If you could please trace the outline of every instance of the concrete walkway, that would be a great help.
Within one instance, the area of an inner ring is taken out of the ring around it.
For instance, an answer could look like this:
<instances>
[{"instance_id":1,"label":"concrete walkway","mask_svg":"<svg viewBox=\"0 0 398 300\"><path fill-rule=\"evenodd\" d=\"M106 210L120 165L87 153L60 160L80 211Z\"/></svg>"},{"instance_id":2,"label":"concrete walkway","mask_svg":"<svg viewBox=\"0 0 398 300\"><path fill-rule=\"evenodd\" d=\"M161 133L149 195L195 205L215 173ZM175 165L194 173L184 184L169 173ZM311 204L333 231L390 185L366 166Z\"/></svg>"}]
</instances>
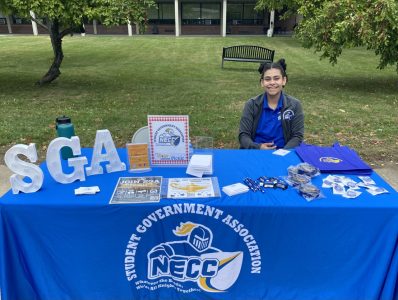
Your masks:
<instances>
[{"instance_id":1,"label":"concrete walkway","mask_svg":"<svg viewBox=\"0 0 398 300\"><path fill-rule=\"evenodd\" d=\"M0 197L5 193L11 188L9 178L12 174L10 170L5 166L4 165L0 165Z\"/></svg>"},{"instance_id":2,"label":"concrete walkway","mask_svg":"<svg viewBox=\"0 0 398 300\"><path fill-rule=\"evenodd\" d=\"M388 165L383 166L385 167L379 169L375 169L376 172L382 177L397 191L398 191L398 165L396 164L390 164ZM9 178L12 174L9 169L5 166L4 165L0 165L0 197L6 192L10 189L10 185Z\"/></svg>"},{"instance_id":3,"label":"concrete walkway","mask_svg":"<svg viewBox=\"0 0 398 300\"><path fill-rule=\"evenodd\" d=\"M374 170L397 191L398 191L398 165L396 164L391 164L393 163L385 165L383 168L379 168L375 169Z\"/></svg>"}]
</instances>

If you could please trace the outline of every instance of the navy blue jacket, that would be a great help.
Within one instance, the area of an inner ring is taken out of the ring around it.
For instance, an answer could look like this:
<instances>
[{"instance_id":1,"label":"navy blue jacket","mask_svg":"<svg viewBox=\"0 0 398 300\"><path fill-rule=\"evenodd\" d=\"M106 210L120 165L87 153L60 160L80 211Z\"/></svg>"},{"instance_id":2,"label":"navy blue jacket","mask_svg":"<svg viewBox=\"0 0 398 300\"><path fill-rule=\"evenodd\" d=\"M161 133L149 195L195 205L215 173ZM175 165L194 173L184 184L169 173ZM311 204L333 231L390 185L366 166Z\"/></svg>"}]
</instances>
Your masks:
<instances>
[{"instance_id":1,"label":"navy blue jacket","mask_svg":"<svg viewBox=\"0 0 398 300\"><path fill-rule=\"evenodd\" d=\"M284 148L293 148L299 145L302 141L304 137L304 115L300 101L293 97L283 93L283 106L281 111L282 121L282 125L285 142ZM254 98L252 98L246 102L240 122L239 133L239 141L241 149L260 149L260 144L254 142L257 128L262 113L264 98L264 94L260 94Z\"/></svg>"}]
</instances>

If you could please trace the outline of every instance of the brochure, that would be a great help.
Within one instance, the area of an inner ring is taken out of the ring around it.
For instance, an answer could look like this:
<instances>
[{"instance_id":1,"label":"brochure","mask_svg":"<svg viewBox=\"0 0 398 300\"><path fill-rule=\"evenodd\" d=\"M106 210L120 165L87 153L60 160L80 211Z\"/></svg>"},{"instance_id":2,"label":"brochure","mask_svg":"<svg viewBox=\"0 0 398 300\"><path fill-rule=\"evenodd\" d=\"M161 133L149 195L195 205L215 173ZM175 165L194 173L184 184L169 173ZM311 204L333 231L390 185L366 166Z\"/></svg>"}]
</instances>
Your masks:
<instances>
[{"instance_id":1,"label":"brochure","mask_svg":"<svg viewBox=\"0 0 398 300\"><path fill-rule=\"evenodd\" d=\"M180 199L189 198L199 198L220 197L220 192L217 177L210 177L208 178L169 178L164 180L167 181L167 192L164 196L168 198Z\"/></svg>"},{"instance_id":2,"label":"brochure","mask_svg":"<svg viewBox=\"0 0 398 300\"><path fill-rule=\"evenodd\" d=\"M229 196L233 196L238 194L245 193L249 191L249 187L243 184L238 182L238 183L233 184L225 186L221 189Z\"/></svg>"},{"instance_id":3,"label":"brochure","mask_svg":"<svg viewBox=\"0 0 398 300\"><path fill-rule=\"evenodd\" d=\"M111 204L132 203L160 202L160 193L161 189L162 177L160 176L151 176L147 177L120 177L117 183L113 194L109 203Z\"/></svg>"},{"instance_id":4,"label":"brochure","mask_svg":"<svg viewBox=\"0 0 398 300\"><path fill-rule=\"evenodd\" d=\"M204 175L211 175L213 172L213 165L212 160L213 156L211 155L202 155L194 154L191 158L186 171L187 174L197 177L201 177Z\"/></svg>"},{"instance_id":5,"label":"brochure","mask_svg":"<svg viewBox=\"0 0 398 300\"><path fill-rule=\"evenodd\" d=\"M150 168L148 153L148 144L144 143L136 143L138 144L131 143L127 143L126 146L127 157L129 168L129 172L143 172L148 171L152 168Z\"/></svg>"}]
</instances>

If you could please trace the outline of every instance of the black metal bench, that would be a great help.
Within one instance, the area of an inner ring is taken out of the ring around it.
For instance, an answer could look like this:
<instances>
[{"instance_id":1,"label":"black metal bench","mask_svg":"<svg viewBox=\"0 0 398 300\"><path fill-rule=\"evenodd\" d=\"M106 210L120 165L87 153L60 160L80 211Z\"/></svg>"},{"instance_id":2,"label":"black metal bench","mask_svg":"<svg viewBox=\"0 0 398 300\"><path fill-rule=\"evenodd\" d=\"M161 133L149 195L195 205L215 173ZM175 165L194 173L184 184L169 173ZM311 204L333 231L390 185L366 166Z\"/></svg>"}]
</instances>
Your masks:
<instances>
[{"instance_id":1,"label":"black metal bench","mask_svg":"<svg viewBox=\"0 0 398 300\"><path fill-rule=\"evenodd\" d=\"M251 62L257 62L261 63L268 62L273 62L274 56L275 51L263 47L257 46L243 45L238 46L224 47L223 46L222 63L222 69L225 61Z\"/></svg>"}]
</instances>

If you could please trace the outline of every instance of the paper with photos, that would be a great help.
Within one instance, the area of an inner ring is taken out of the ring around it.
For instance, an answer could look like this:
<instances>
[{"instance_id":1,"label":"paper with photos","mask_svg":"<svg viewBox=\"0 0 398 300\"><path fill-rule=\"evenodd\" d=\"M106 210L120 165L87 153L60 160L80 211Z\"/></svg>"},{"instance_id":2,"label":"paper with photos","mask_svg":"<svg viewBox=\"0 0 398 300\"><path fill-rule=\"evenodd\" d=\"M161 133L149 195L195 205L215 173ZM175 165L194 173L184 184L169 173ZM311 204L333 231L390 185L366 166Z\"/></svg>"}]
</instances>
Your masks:
<instances>
[{"instance_id":1,"label":"paper with photos","mask_svg":"<svg viewBox=\"0 0 398 300\"><path fill-rule=\"evenodd\" d=\"M156 202L160 202L160 197L162 178L161 176L150 176L146 177L121 177L118 181L111 199L109 204L130 203L137 203Z\"/></svg>"}]
</instances>

